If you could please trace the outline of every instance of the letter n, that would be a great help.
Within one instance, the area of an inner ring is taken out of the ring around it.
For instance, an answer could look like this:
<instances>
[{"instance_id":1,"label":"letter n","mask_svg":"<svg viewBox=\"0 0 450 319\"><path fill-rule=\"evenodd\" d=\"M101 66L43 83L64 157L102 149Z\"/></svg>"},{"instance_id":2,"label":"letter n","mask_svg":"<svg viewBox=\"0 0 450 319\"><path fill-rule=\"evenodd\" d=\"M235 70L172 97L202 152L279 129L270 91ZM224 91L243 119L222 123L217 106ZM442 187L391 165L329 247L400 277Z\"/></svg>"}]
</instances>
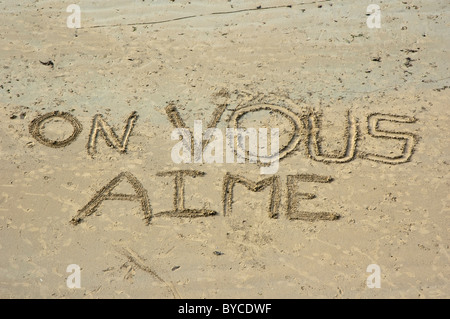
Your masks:
<instances>
[{"instance_id":1,"label":"letter n","mask_svg":"<svg viewBox=\"0 0 450 319\"><path fill-rule=\"evenodd\" d=\"M132 131L135 123L138 117L136 112L133 112L128 119L121 138L120 139L114 131L110 126L105 120L101 114L95 115L93 120L92 127L87 146L87 150L89 155L94 156L97 152L97 140L99 133L104 138L108 146L112 147L116 149L121 153L125 153L127 148L129 138Z\"/></svg>"},{"instance_id":2,"label":"letter n","mask_svg":"<svg viewBox=\"0 0 450 319\"><path fill-rule=\"evenodd\" d=\"M270 185L271 187L271 192L269 206L269 218L276 218L278 215L278 209L280 204L281 196L280 197L281 189L281 182L279 176L274 175L274 176L264 179L258 182L254 182L243 177L227 173L224 178L222 198L224 207L224 215L231 214L232 210L233 196L233 190L236 183L242 184L249 190L254 192L258 192L264 189Z\"/></svg>"},{"instance_id":3,"label":"letter n","mask_svg":"<svg viewBox=\"0 0 450 319\"><path fill-rule=\"evenodd\" d=\"M78 213L71 221L75 225L79 224L84 218L93 214L104 200L116 200L139 201L144 214L144 219L148 225L149 224L152 216L152 212L147 192L137 178L132 174L128 172L122 172L101 189ZM125 178L133 188L136 194L123 194L111 193Z\"/></svg>"}]
</instances>

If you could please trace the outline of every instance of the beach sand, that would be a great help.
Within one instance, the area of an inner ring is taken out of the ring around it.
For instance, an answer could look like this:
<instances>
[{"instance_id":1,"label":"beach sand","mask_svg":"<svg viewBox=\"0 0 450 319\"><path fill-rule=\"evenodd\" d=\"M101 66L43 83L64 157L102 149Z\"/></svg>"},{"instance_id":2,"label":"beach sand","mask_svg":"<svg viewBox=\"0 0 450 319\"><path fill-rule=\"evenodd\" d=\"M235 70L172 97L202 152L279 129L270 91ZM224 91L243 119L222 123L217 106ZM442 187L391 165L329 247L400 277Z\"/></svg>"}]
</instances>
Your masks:
<instances>
[{"instance_id":1,"label":"beach sand","mask_svg":"<svg viewBox=\"0 0 450 319\"><path fill-rule=\"evenodd\" d=\"M0 85L0 298L446 298L450 297L449 273L449 124L450 118L449 35L450 10L447 0L428 0L381 2L381 28L369 28L366 22L368 1L172 1L80 0L81 28L67 27L69 0L9 1L0 1ZM192 130L195 120L202 120L204 129L216 118L216 127L224 133L236 111L243 113L238 124L247 127L279 128L281 147L292 146L292 150L280 160L277 174L261 175L258 163L174 163L170 152L177 142L170 138L177 116ZM81 267L80 288L68 288L69 264ZM366 282L373 264L380 266L379 288L370 288ZM173 171L183 177L184 188L179 185ZM185 208L187 214L177 214L174 207ZM102 133L106 126L115 133ZM264 104L267 109L251 110Z\"/></svg>"}]
</instances>

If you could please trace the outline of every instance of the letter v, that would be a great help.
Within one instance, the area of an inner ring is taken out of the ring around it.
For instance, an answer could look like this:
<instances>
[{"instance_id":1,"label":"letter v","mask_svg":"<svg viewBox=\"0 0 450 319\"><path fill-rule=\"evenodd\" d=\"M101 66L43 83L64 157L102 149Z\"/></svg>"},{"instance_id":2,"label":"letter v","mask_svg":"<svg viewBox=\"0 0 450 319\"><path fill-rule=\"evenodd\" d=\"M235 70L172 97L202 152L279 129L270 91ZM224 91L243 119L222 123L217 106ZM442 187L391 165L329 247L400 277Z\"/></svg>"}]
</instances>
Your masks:
<instances>
[{"instance_id":1,"label":"letter v","mask_svg":"<svg viewBox=\"0 0 450 319\"><path fill-rule=\"evenodd\" d=\"M193 136L194 136L193 132L188 128L181 117L179 112L175 105L171 103L165 109L167 115L170 121L175 128L187 128L191 134L191 146L186 146L192 150L192 156L194 156L194 140ZM215 110L208 125L207 124L207 129L216 128L219 121L225 110L226 110L227 104L220 104ZM211 142L211 138L204 143L202 147L202 152L206 146Z\"/></svg>"}]
</instances>

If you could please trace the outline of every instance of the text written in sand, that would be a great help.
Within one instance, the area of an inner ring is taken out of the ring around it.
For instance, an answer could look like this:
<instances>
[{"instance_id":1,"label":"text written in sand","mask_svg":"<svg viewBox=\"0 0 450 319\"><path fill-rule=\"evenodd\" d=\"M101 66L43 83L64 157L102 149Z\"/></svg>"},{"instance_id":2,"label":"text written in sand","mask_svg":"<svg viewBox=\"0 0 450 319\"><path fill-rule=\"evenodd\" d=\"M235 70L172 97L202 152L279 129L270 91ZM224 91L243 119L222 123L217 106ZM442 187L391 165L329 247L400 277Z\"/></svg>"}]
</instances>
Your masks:
<instances>
[{"instance_id":1,"label":"text written in sand","mask_svg":"<svg viewBox=\"0 0 450 319\"><path fill-rule=\"evenodd\" d=\"M368 135L373 138L382 140L397 140L402 146L398 149L385 149L384 153L359 153L360 133L359 121L348 111L345 120L345 128L341 137L343 148L338 152L328 152L324 150L321 143L323 136L320 113L310 111L301 115L284 106L265 104L257 104L241 107L233 112L227 123L230 128L241 128L241 120L245 115L262 111L280 115L290 121L293 130L289 134L289 140L279 147L279 161L298 152L299 145L304 145L306 156L312 160L326 164L345 164L357 158L392 165L404 164L411 161L419 136L405 130L390 130L382 129L380 123L389 122L400 127L417 121L414 117L382 113L371 113L366 116L366 127ZM90 201L78 211L71 221L75 225L94 213L104 200L116 200L135 201L140 203L143 219L148 225L154 216L164 216L184 218L215 216L219 213L215 210L200 208L187 208L184 203L185 183L186 178L200 178L207 173L197 170L175 170L156 173L159 178L172 178L174 182L173 209L168 211L153 213L147 190L136 176L127 171L121 172L112 179L92 197ZM72 114L59 111L55 111L36 117L29 125L29 132L39 143L52 148L60 148L67 147L77 140L83 129L81 122ZM223 176L222 191L222 210L224 217L231 214L234 201L235 186L239 184L249 191L256 192L268 190L269 197L267 212L269 218L278 218L282 191L281 177L277 174L255 181L240 175L227 173ZM301 192L301 183L333 183L333 177L310 174L293 174L286 177L286 218L290 220L337 220L341 215L335 212L307 211L302 208L302 201L316 199L316 194ZM87 154L92 157L96 157L98 141L102 138L108 146L123 154L127 153L130 138L138 120L138 112L133 112L126 118L122 130L116 130L101 113L93 117L86 145ZM72 134L63 140L53 140L45 136L43 127L47 121L57 118L67 122L73 127ZM189 129L175 105L169 104L165 109L167 115L174 128ZM217 106L208 124L208 128L217 128L227 104ZM129 183L134 190L133 194L113 193L114 189L123 182ZM211 143L209 139L204 139L202 148Z\"/></svg>"}]
</instances>

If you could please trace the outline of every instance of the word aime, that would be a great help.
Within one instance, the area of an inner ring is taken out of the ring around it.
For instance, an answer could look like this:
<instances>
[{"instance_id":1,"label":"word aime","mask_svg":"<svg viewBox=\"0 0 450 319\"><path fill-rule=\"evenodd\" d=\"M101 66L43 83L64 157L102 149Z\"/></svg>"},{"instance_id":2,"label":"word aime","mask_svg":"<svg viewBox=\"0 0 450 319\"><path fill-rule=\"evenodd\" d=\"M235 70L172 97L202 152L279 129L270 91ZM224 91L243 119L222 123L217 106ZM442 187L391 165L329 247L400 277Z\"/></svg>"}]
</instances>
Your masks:
<instances>
[{"instance_id":1,"label":"word aime","mask_svg":"<svg viewBox=\"0 0 450 319\"><path fill-rule=\"evenodd\" d=\"M281 145L275 159L282 159L295 151L300 143L304 142L307 155L312 160L328 164L333 163L346 163L351 161L356 157L359 137L360 133L358 123L348 110L345 130L342 136L344 147L338 154L327 154L323 149L321 143L321 116L314 111L304 115L300 115L285 107L276 105L264 104L258 104L241 107L235 110L229 120L229 126L236 129L240 129L240 122L244 115L266 110L281 115L291 122L293 129L289 140L285 145ZM380 123L387 122L403 124L416 122L415 118L407 116L391 114L372 113L367 116L367 130L369 135L374 138L384 140L396 140L401 141L403 145L400 150L392 151L392 156L372 153L358 154L360 158L388 164L402 164L411 160L418 138L414 133L385 130L380 128ZM38 142L49 147L57 148L66 147L75 141L82 131L82 125L72 114L56 111L36 117L29 125L29 132ZM99 137L103 138L108 146L122 153L126 153L130 137L138 117L137 113L133 111L125 121L125 125L120 136L116 132L101 114L94 115L86 148L89 155L95 156ZM170 104L165 109L169 120L176 129L183 129L180 134L191 140L191 151L195 162L195 151L200 143L201 149L205 149L214 138L214 134L198 139L187 126L174 105ZM61 118L73 126L73 133L64 140L52 140L43 135L42 130L45 122L55 118ZM227 103L216 107L211 119L207 125L207 129L216 129L222 115L226 109ZM246 161L253 162L254 154L247 152L241 152L239 156L245 156Z\"/></svg>"},{"instance_id":2,"label":"word aime","mask_svg":"<svg viewBox=\"0 0 450 319\"><path fill-rule=\"evenodd\" d=\"M77 225L88 216L92 215L105 200L115 200L136 201L140 203L144 221L148 226L153 216L152 209L147 191L139 180L130 172L122 172L97 192L93 198L72 218L71 223ZM277 174L258 181L253 181L241 176L226 173L223 179L222 196L223 216L232 215L232 205L234 201L235 185L240 184L248 190L254 192L259 192L267 188L270 189L269 195L268 212L269 218L278 218L281 199L281 178ZM298 191L300 183L304 182L321 183L331 183L334 179L329 176L321 176L312 174L287 175L287 219L292 220L305 220L309 221L324 220L339 220L340 214L325 212L309 212L302 209L301 204L303 200L313 200L317 195L310 193L303 193ZM204 172L193 170L177 170L157 173L159 177L172 177L174 181L173 210L160 212L154 216L179 217L183 218L206 217L216 215L217 211L206 209L186 208L184 203L185 183L185 177L194 178L204 176ZM113 193L115 188L124 181L130 184L134 190L134 194Z\"/></svg>"}]
</instances>

